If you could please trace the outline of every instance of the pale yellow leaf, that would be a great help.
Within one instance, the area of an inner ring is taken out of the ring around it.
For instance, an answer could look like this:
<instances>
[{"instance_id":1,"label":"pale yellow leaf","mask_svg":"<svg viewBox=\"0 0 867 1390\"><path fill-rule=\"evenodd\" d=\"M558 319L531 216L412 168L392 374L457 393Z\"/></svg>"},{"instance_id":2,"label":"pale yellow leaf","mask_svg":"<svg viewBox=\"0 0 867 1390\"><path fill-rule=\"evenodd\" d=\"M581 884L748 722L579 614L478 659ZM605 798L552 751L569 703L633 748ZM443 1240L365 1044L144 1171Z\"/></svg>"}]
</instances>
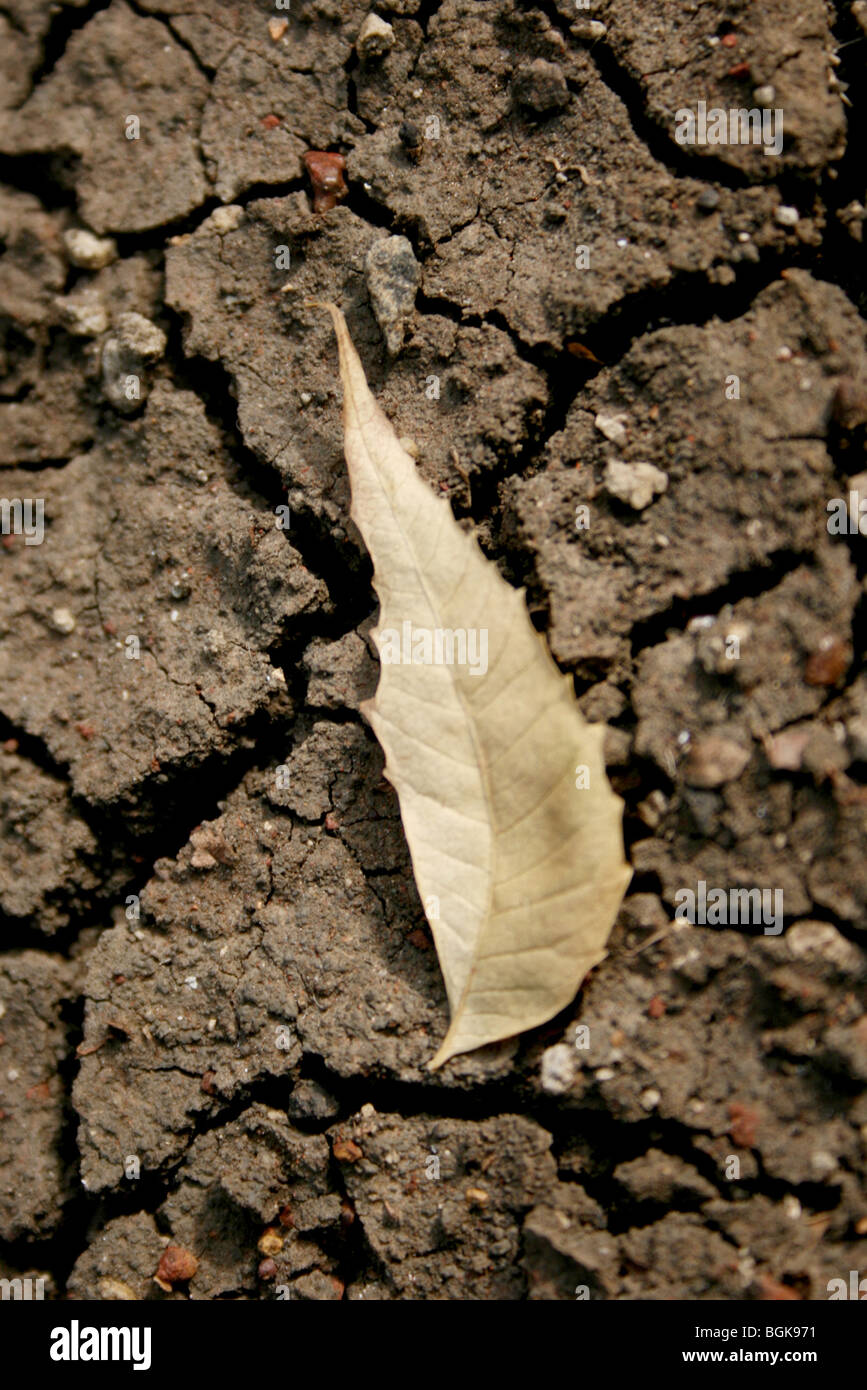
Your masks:
<instances>
[{"instance_id":1,"label":"pale yellow leaf","mask_svg":"<svg viewBox=\"0 0 867 1390\"><path fill-rule=\"evenodd\" d=\"M377 693L363 709L386 755L386 775L396 789L418 889L433 932L452 1016L447 1036L429 1066L435 1068L453 1056L542 1024L571 1002L586 973L605 956L604 947L631 874L622 849L622 803L608 784L602 753L604 727L586 723L576 704L571 679L559 672L528 616L522 593L509 586L454 519L448 504L425 484L372 395L340 310L328 304L337 336L344 396L345 451L352 491L352 515L372 558L381 618L374 635L382 663ZM406 631L414 636L419 655L457 659L403 664ZM467 651L448 644L446 633L467 633ZM483 671L483 633L487 633L487 668Z\"/></svg>"}]
</instances>

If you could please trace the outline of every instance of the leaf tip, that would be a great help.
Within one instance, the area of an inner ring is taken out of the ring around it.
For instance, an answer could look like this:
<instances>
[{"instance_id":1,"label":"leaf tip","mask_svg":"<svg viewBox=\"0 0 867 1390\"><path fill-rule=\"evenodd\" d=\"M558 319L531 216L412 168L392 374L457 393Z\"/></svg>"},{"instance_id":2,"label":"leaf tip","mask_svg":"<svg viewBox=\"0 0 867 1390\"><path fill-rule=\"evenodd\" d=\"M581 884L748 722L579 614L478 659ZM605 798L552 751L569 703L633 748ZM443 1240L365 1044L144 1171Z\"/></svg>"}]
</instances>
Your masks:
<instances>
[{"instance_id":1,"label":"leaf tip","mask_svg":"<svg viewBox=\"0 0 867 1390\"><path fill-rule=\"evenodd\" d=\"M451 1049L447 1047L447 1038L432 1058L425 1063L425 1070L432 1072L437 1070L454 1055Z\"/></svg>"}]
</instances>

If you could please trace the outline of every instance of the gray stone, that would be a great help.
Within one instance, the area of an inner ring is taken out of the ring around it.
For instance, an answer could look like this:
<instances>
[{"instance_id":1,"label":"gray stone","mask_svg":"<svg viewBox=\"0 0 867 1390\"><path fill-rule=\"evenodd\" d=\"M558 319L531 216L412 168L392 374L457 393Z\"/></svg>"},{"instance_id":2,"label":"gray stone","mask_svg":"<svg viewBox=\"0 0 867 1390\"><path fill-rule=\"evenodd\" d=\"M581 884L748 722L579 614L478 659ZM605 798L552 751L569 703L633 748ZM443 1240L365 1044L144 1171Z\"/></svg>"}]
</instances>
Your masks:
<instances>
[{"instance_id":1,"label":"gray stone","mask_svg":"<svg viewBox=\"0 0 867 1390\"><path fill-rule=\"evenodd\" d=\"M403 343L406 324L414 309L415 296L420 280L420 268L415 258L410 242L403 236L392 236L374 241L367 255L365 265L368 287L374 312L385 337L389 354L396 355Z\"/></svg>"},{"instance_id":2,"label":"gray stone","mask_svg":"<svg viewBox=\"0 0 867 1390\"><path fill-rule=\"evenodd\" d=\"M569 104L570 94L563 71L555 63L539 58L517 72L512 85L513 94L519 105L541 114L564 108Z\"/></svg>"}]
</instances>

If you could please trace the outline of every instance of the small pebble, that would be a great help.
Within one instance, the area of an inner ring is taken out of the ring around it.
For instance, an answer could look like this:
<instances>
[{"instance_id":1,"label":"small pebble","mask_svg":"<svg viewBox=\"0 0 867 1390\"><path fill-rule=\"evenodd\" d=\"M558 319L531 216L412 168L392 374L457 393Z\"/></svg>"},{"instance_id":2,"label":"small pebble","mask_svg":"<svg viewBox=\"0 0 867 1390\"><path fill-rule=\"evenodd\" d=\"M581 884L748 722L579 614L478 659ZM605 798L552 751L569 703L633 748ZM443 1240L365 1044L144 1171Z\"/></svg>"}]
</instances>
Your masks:
<instances>
[{"instance_id":1,"label":"small pebble","mask_svg":"<svg viewBox=\"0 0 867 1390\"><path fill-rule=\"evenodd\" d=\"M624 413L603 412L596 414L594 421L595 426L607 439L616 444L622 444L626 442L629 417Z\"/></svg>"},{"instance_id":2,"label":"small pebble","mask_svg":"<svg viewBox=\"0 0 867 1390\"><path fill-rule=\"evenodd\" d=\"M54 302L71 334L81 337L98 337L108 330L109 324L109 316L99 292L92 286L87 286L68 296L56 296Z\"/></svg>"},{"instance_id":3,"label":"small pebble","mask_svg":"<svg viewBox=\"0 0 867 1390\"><path fill-rule=\"evenodd\" d=\"M421 133L418 126L412 121L406 120L401 123L398 132L398 136L402 144L408 148L415 148L421 144Z\"/></svg>"},{"instance_id":4,"label":"small pebble","mask_svg":"<svg viewBox=\"0 0 867 1390\"><path fill-rule=\"evenodd\" d=\"M696 201L696 205L701 211L708 212L714 211L719 205L720 201L720 195L717 189L712 187L707 187L699 195Z\"/></svg>"},{"instance_id":5,"label":"small pebble","mask_svg":"<svg viewBox=\"0 0 867 1390\"><path fill-rule=\"evenodd\" d=\"M754 100L759 106L770 107L774 104L776 97L776 92L774 87L768 84L755 88L753 95Z\"/></svg>"},{"instance_id":6,"label":"small pebble","mask_svg":"<svg viewBox=\"0 0 867 1390\"><path fill-rule=\"evenodd\" d=\"M374 13L370 13L362 23L356 41L356 50L362 62L371 62L379 60L394 46L395 37L392 25Z\"/></svg>"},{"instance_id":7,"label":"small pebble","mask_svg":"<svg viewBox=\"0 0 867 1390\"><path fill-rule=\"evenodd\" d=\"M76 629L76 620L70 609L66 607L57 607L52 611L51 618L52 625L57 632L63 635L69 635Z\"/></svg>"},{"instance_id":8,"label":"small pebble","mask_svg":"<svg viewBox=\"0 0 867 1390\"><path fill-rule=\"evenodd\" d=\"M690 786L707 789L713 788L735 780L740 776L750 759L750 751L731 739L715 734L708 734L697 739L691 746L684 770L684 779Z\"/></svg>"},{"instance_id":9,"label":"small pebble","mask_svg":"<svg viewBox=\"0 0 867 1390\"><path fill-rule=\"evenodd\" d=\"M599 20L579 20L571 25L570 32L578 41L594 42L605 37L607 33L607 26Z\"/></svg>"},{"instance_id":10,"label":"small pebble","mask_svg":"<svg viewBox=\"0 0 867 1390\"><path fill-rule=\"evenodd\" d=\"M208 220L214 231L221 236L237 229L244 220L245 212L243 206L231 204L215 209Z\"/></svg>"},{"instance_id":11,"label":"small pebble","mask_svg":"<svg viewBox=\"0 0 867 1390\"><path fill-rule=\"evenodd\" d=\"M813 686L833 686L840 680L848 668L851 660L851 652L846 643L837 637L828 635L822 639L816 651L811 654L806 664L804 678L807 684Z\"/></svg>"},{"instance_id":12,"label":"small pebble","mask_svg":"<svg viewBox=\"0 0 867 1390\"><path fill-rule=\"evenodd\" d=\"M322 213L330 210L346 197L348 190L344 179L345 159L341 154L322 151L308 151L301 157L310 178L313 190L313 212Z\"/></svg>"},{"instance_id":13,"label":"small pebble","mask_svg":"<svg viewBox=\"0 0 867 1390\"><path fill-rule=\"evenodd\" d=\"M546 1049L542 1055L540 1073L540 1083L543 1091L552 1095L562 1095L568 1091L575 1077L577 1064L574 1048L562 1043Z\"/></svg>"},{"instance_id":14,"label":"small pebble","mask_svg":"<svg viewBox=\"0 0 867 1390\"><path fill-rule=\"evenodd\" d=\"M257 1242L257 1250L264 1256L272 1257L282 1252L285 1238L282 1232L276 1227L267 1227Z\"/></svg>"},{"instance_id":15,"label":"small pebble","mask_svg":"<svg viewBox=\"0 0 867 1390\"><path fill-rule=\"evenodd\" d=\"M512 91L518 105L542 115L569 105L570 95L565 76L557 65L541 58L537 58L516 73L512 85Z\"/></svg>"},{"instance_id":16,"label":"small pebble","mask_svg":"<svg viewBox=\"0 0 867 1390\"><path fill-rule=\"evenodd\" d=\"M788 205L779 205L775 210L774 216L777 223L782 226L787 227L792 227L798 224L800 218L797 209Z\"/></svg>"},{"instance_id":17,"label":"small pebble","mask_svg":"<svg viewBox=\"0 0 867 1390\"><path fill-rule=\"evenodd\" d=\"M636 510L642 510L649 506L655 496L665 491L668 485L668 474L646 462L626 463L619 460L609 460L604 470L603 481L608 493Z\"/></svg>"},{"instance_id":18,"label":"small pebble","mask_svg":"<svg viewBox=\"0 0 867 1390\"><path fill-rule=\"evenodd\" d=\"M830 923L807 919L792 925L786 932L785 940L792 955L797 959L805 958L821 965L831 962L840 973L859 979L863 972L863 960L860 949L847 939Z\"/></svg>"},{"instance_id":19,"label":"small pebble","mask_svg":"<svg viewBox=\"0 0 867 1390\"><path fill-rule=\"evenodd\" d=\"M776 770L799 771L802 765L803 755L810 738L810 733L808 729L793 727L768 736L764 740L764 750L770 766Z\"/></svg>"},{"instance_id":20,"label":"small pebble","mask_svg":"<svg viewBox=\"0 0 867 1390\"><path fill-rule=\"evenodd\" d=\"M72 264L85 270L99 270L115 261L118 255L116 243L112 238L102 238L85 229L69 229L62 234L67 255Z\"/></svg>"},{"instance_id":21,"label":"small pebble","mask_svg":"<svg viewBox=\"0 0 867 1390\"><path fill-rule=\"evenodd\" d=\"M403 121L398 130L398 137L408 158L414 163L419 164L423 153L423 145L421 133L417 125L411 121Z\"/></svg>"},{"instance_id":22,"label":"small pebble","mask_svg":"<svg viewBox=\"0 0 867 1390\"><path fill-rule=\"evenodd\" d=\"M144 316L135 312L127 312L119 315L116 321L115 328L118 337L123 346L143 361L150 364L154 363L164 356L167 344L166 335L160 328Z\"/></svg>"},{"instance_id":23,"label":"small pebble","mask_svg":"<svg viewBox=\"0 0 867 1390\"><path fill-rule=\"evenodd\" d=\"M287 1104L288 1113L294 1118L309 1120L330 1120L336 1117L340 1109L340 1105L333 1096L323 1087L311 1080L301 1080L295 1085Z\"/></svg>"},{"instance_id":24,"label":"small pebble","mask_svg":"<svg viewBox=\"0 0 867 1390\"><path fill-rule=\"evenodd\" d=\"M288 20L284 17L275 17L270 18L268 22L268 29L270 37L273 42L278 42L286 32L288 28Z\"/></svg>"},{"instance_id":25,"label":"small pebble","mask_svg":"<svg viewBox=\"0 0 867 1390\"><path fill-rule=\"evenodd\" d=\"M161 1287L170 1291L175 1283L186 1282L192 1278L198 1269L198 1258L190 1251L180 1246L169 1244L164 1250L154 1279Z\"/></svg>"},{"instance_id":26,"label":"small pebble","mask_svg":"<svg viewBox=\"0 0 867 1390\"><path fill-rule=\"evenodd\" d=\"M402 346L407 322L414 310L416 292L421 279L421 272L408 239L401 236L379 238L372 243L364 263L369 294L376 318L385 337L389 353L395 355Z\"/></svg>"}]
</instances>

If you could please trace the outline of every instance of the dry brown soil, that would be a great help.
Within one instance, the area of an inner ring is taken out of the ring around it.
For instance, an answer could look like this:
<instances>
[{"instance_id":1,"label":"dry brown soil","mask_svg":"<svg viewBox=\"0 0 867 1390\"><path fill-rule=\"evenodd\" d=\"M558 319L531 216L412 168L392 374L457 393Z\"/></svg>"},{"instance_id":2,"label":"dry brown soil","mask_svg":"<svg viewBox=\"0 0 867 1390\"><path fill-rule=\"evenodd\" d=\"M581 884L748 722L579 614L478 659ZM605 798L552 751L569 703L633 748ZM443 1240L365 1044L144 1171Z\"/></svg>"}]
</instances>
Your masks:
<instances>
[{"instance_id":1,"label":"dry brown soil","mask_svg":"<svg viewBox=\"0 0 867 1390\"><path fill-rule=\"evenodd\" d=\"M293 0L289 14L259 0L7 0L0 15L0 492L45 501L44 544L1 538L0 601L0 1275L42 1274L53 1294L92 1299L574 1299L826 1299L828 1281L865 1267L867 691L862 537L829 534L827 507L863 471L867 399L863 264L866 8L821 0L595 0L585 12L569 0L383 0L394 43L382 57L357 55L363 0ZM311 294L343 305L376 394L436 486L527 601L590 718L607 721L609 775L626 802L625 836L635 875L604 961L571 1008L542 1030L425 1071L446 1024L444 991L380 752L358 709L375 685L370 568L349 518L333 337ZM410 239L422 280L401 350L390 356L371 308L364 257L391 233ZM678 107L746 107L768 85L785 116L785 147L678 145ZM783 891L785 932L675 922L676 893L697 883ZM302 157L311 148L344 154L349 196L330 211L314 211ZM116 242L117 259L90 269L65 233L80 227ZM613 479L661 469L667 485L642 508ZM142 399L118 396L116 375L136 369Z\"/></svg>"}]
</instances>

